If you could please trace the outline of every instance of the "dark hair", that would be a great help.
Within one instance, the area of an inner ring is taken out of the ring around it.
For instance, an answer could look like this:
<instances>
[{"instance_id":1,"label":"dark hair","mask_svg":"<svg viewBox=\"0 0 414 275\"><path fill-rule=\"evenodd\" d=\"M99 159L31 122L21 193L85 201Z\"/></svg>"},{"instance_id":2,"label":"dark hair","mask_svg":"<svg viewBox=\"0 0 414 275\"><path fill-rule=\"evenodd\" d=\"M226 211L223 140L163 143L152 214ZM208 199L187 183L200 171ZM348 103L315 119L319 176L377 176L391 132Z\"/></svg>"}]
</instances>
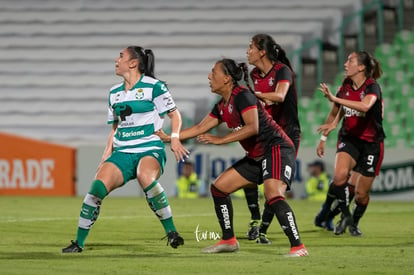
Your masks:
<instances>
[{"instance_id":1,"label":"dark hair","mask_svg":"<svg viewBox=\"0 0 414 275\"><path fill-rule=\"evenodd\" d=\"M253 36L252 41L259 50L264 50L266 51L266 55L270 60L275 62L279 61L283 63L287 66L292 70L292 68L289 59L287 58L285 50L277 43L275 41L270 35L266 34L255 34L257 35Z\"/></svg>"},{"instance_id":2,"label":"dark hair","mask_svg":"<svg viewBox=\"0 0 414 275\"><path fill-rule=\"evenodd\" d=\"M248 68L247 64L243 62L238 64L232 59L228 59L226 58L221 60L217 61L217 63L220 63L224 72L226 75L230 75L232 77L233 83L235 86L243 77L243 79L246 83L246 85L250 91L254 93L253 90L250 85L249 80Z\"/></svg>"},{"instance_id":3,"label":"dark hair","mask_svg":"<svg viewBox=\"0 0 414 275\"><path fill-rule=\"evenodd\" d=\"M356 53L359 65L365 65L365 76L368 78L372 78L376 79L380 78L382 74L382 70L380 66L379 61L376 59L369 53L365 51L360 51Z\"/></svg>"},{"instance_id":4,"label":"dark hair","mask_svg":"<svg viewBox=\"0 0 414 275\"><path fill-rule=\"evenodd\" d=\"M131 57L131 59L137 59L138 61L138 71L150 77L155 77L154 75L155 59L154 55L151 49L145 49L141 47L137 46L128 46L127 49Z\"/></svg>"}]
</instances>

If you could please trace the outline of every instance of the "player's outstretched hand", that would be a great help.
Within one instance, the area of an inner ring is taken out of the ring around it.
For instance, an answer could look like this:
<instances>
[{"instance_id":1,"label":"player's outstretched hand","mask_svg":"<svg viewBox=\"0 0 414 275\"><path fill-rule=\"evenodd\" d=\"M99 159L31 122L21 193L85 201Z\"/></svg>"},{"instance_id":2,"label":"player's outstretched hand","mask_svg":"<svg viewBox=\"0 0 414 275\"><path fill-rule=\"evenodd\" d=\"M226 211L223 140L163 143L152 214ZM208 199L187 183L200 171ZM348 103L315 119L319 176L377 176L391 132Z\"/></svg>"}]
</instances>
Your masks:
<instances>
[{"instance_id":1,"label":"player's outstretched hand","mask_svg":"<svg viewBox=\"0 0 414 275\"><path fill-rule=\"evenodd\" d=\"M187 157L188 159L190 152L183 146L178 138L172 138L171 141L171 150L174 154L177 161L177 162L181 161L184 162Z\"/></svg>"},{"instance_id":2,"label":"player's outstretched hand","mask_svg":"<svg viewBox=\"0 0 414 275\"><path fill-rule=\"evenodd\" d=\"M336 125L335 125L331 123L325 123L327 124L320 125L317 130L319 134L320 133L324 135L324 136L328 136L328 134L336 128Z\"/></svg>"},{"instance_id":3,"label":"player's outstretched hand","mask_svg":"<svg viewBox=\"0 0 414 275\"><path fill-rule=\"evenodd\" d=\"M329 101L333 102L334 97L335 97L331 92L329 88L326 84L327 83L321 83L319 89Z\"/></svg>"},{"instance_id":4,"label":"player's outstretched hand","mask_svg":"<svg viewBox=\"0 0 414 275\"><path fill-rule=\"evenodd\" d=\"M198 141L205 144L214 144L218 145L222 143L220 143L220 138L216 136L209 134L201 134L203 135L199 135L197 138Z\"/></svg>"}]
</instances>

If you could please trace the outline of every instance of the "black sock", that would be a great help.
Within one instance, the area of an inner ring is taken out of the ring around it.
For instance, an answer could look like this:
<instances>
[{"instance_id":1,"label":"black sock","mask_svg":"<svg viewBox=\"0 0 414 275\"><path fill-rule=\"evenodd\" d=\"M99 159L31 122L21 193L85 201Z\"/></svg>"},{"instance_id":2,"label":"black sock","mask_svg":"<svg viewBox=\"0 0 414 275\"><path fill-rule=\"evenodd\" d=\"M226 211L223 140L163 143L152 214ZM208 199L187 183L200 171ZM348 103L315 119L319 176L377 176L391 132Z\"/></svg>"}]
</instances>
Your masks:
<instances>
[{"instance_id":1,"label":"black sock","mask_svg":"<svg viewBox=\"0 0 414 275\"><path fill-rule=\"evenodd\" d=\"M321 221L325 221L328 220L328 216L332 215L331 214L330 211L332 204L336 198L334 191L335 191L334 185L331 181L327 194L326 199L319 213L318 212L318 216Z\"/></svg>"},{"instance_id":2,"label":"black sock","mask_svg":"<svg viewBox=\"0 0 414 275\"><path fill-rule=\"evenodd\" d=\"M298 246L302 244L301 242L299 233L294 214L292 210L283 197L275 197L269 200L268 203L271 208L274 212L284 232L289 239L291 247Z\"/></svg>"},{"instance_id":3,"label":"black sock","mask_svg":"<svg viewBox=\"0 0 414 275\"><path fill-rule=\"evenodd\" d=\"M345 217L350 217L351 215L349 209L349 191L348 184L346 183L340 186L333 185L333 192L335 195L338 201L338 206L341 211Z\"/></svg>"},{"instance_id":4,"label":"black sock","mask_svg":"<svg viewBox=\"0 0 414 275\"><path fill-rule=\"evenodd\" d=\"M271 223L275 214L266 201L262 215L262 219L261 224L259 229L259 233L267 234L267 230Z\"/></svg>"},{"instance_id":5,"label":"black sock","mask_svg":"<svg viewBox=\"0 0 414 275\"><path fill-rule=\"evenodd\" d=\"M341 212L341 210L338 204L329 214L327 218L328 221L331 220ZM355 195L354 188L354 186L349 184L348 183L349 193L349 203L351 203Z\"/></svg>"},{"instance_id":6,"label":"black sock","mask_svg":"<svg viewBox=\"0 0 414 275\"><path fill-rule=\"evenodd\" d=\"M233 211L232 202L230 197L228 193L225 193L216 188L214 185L211 185L211 192L214 201L216 214L222 231L222 239L225 240L231 239L234 235L233 224Z\"/></svg>"},{"instance_id":7,"label":"black sock","mask_svg":"<svg viewBox=\"0 0 414 275\"><path fill-rule=\"evenodd\" d=\"M253 188L244 188L245 197L247 202L247 204L251 214L251 220L260 220L261 218L259 204L258 187L256 186Z\"/></svg>"},{"instance_id":8,"label":"black sock","mask_svg":"<svg viewBox=\"0 0 414 275\"><path fill-rule=\"evenodd\" d=\"M367 208L368 204L369 203L363 204L361 204L357 202L355 202L355 206L353 214L353 221L355 226L357 226L361 217L363 216Z\"/></svg>"}]
</instances>

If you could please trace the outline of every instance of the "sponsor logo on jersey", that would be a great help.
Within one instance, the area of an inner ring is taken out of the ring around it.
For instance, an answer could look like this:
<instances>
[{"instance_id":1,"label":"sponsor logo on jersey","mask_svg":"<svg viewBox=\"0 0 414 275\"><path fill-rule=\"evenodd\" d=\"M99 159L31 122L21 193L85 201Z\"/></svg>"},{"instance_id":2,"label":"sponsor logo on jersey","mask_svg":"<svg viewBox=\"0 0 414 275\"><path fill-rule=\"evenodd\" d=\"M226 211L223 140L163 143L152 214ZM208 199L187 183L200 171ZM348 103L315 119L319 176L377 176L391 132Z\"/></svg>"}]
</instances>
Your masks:
<instances>
[{"instance_id":1,"label":"sponsor logo on jersey","mask_svg":"<svg viewBox=\"0 0 414 275\"><path fill-rule=\"evenodd\" d=\"M171 96L165 96L163 99L164 104L166 107L170 107L174 104L173 100Z\"/></svg>"},{"instance_id":2,"label":"sponsor logo on jersey","mask_svg":"<svg viewBox=\"0 0 414 275\"><path fill-rule=\"evenodd\" d=\"M137 131L121 132L123 133L119 132L118 131L118 135L123 138L135 137L142 136L145 134L144 130L141 130Z\"/></svg>"},{"instance_id":3,"label":"sponsor logo on jersey","mask_svg":"<svg viewBox=\"0 0 414 275\"><path fill-rule=\"evenodd\" d=\"M367 169L368 170L366 171L371 173L375 172L373 168L374 167L369 167L371 168Z\"/></svg>"},{"instance_id":4,"label":"sponsor logo on jersey","mask_svg":"<svg viewBox=\"0 0 414 275\"><path fill-rule=\"evenodd\" d=\"M346 145L346 144L342 142L338 145L338 149L344 148Z\"/></svg>"},{"instance_id":5,"label":"sponsor logo on jersey","mask_svg":"<svg viewBox=\"0 0 414 275\"><path fill-rule=\"evenodd\" d=\"M365 92L361 92L360 96L361 102L365 96Z\"/></svg>"},{"instance_id":6,"label":"sponsor logo on jersey","mask_svg":"<svg viewBox=\"0 0 414 275\"><path fill-rule=\"evenodd\" d=\"M365 117L365 113L363 112L358 111L345 106L343 106L343 108L345 112L345 117L350 117L354 116L359 117Z\"/></svg>"},{"instance_id":7,"label":"sponsor logo on jersey","mask_svg":"<svg viewBox=\"0 0 414 275\"><path fill-rule=\"evenodd\" d=\"M144 98L144 94L143 89L139 88L136 93L136 99L140 100Z\"/></svg>"},{"instance_id":8,"label":"sponsor logo on jersey","mask_svg":"<svg viewBox=\"0 0 414 275\"><path fill-rule=\"evenodd\" d=\"M257 86L258 82L257 78L254 82L255 86L256 84Z\"/></svg>"},{"instance_id":9,"label":"sponsor logo on jersey","mask_svg":"<svg viewBox=\"0 0 414 275\"><path fill-rule=\"evenodd\" d=\"M158 159L159 158L159 154L155 152L152 153L154 157Z\"/></svg>"},{"instance_id":10,"label":"sponsor logo on jersey","mask_svg":"<svg viewBox=\"0 0 414 275\"><path fill-rule=\"evenodd\" d=\"M274 78L272 77L271 76L268 82L269 86L273 86L274 84Z\"/></svg>"}]
</instances>

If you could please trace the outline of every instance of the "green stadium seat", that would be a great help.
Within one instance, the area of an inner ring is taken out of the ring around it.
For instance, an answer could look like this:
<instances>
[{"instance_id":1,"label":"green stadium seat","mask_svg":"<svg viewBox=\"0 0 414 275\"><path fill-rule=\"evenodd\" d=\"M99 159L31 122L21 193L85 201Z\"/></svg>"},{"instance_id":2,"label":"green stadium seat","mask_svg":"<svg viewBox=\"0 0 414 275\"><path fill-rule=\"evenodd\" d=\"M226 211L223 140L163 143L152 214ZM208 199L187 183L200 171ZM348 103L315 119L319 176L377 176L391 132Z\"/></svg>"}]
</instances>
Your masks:
<instances>
[{"instance_id":1,"label":"green stadium seat","mask_svg":"<svg viewBox=\"0 0 414 275\"><path fill-rule=\"evenodd\" d=\"M394 56L394 58L397 54L396 47L390 44L384 43L383 44L378 46L375 50L374 55L380 62L381 64L385 62L384 61L390 57Z\"/></svg>"},{"instance_id":2,"label":"green stadium seat","mask_svg":"<svg viewBox=\"0 0 414 275\"><path fill-rule=\"evenodd\" d=\"M394 38L394 46L395 44L397 48L405 44L412 42L414 43L414 32L413 32L406 30L402 30L397 33Z\"/></svg>"}]
</instances>

